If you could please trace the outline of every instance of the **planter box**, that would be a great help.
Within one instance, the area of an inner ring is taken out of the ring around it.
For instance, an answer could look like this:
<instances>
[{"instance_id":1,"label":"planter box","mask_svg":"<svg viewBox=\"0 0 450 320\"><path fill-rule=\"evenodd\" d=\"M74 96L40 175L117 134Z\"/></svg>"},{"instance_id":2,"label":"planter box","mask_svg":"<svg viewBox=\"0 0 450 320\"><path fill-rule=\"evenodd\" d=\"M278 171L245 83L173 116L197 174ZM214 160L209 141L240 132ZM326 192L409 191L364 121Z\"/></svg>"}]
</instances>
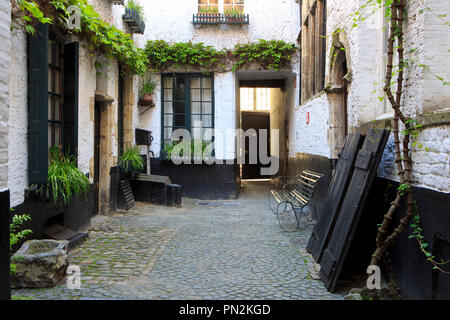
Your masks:
<instances>
[{"instance_id":1,"label":"planter box","mask_svg":"<svg viewBox=\"0 0 450 320\"><path fill-rule=\"evenodd\" d=\"M228 164L215 164L211 165L203 164L199 165L189 164L174 165L171 161L158 158L150 158L151 168L151 174L167 176L171 179L172 183L177 184L182 186L183 196L192 198L208 200L225 199L236 199L239 194L240 185L239 170L239 166L236 164L226 165Z\"/></svg>"},{"instance_id":2,"label":"planter box","mask_svg":"<svg viewBox=\"0 0 450 320\"><path fill-rule=\"evenodd\" d=\"M236 16L235 15L217 14L204 14L200 13L193 15L193 25L216 25L220 24L243 25L249 25L249 14L244 14Z\"/></svg>"},{"instance_id":3,"label":"planter box","mask_svg":"<svg viewBox=\"0 0 450 320\"><path fill-rule=\"evenodd\" d=\"M56 223L75 231L79 231L83 227L89 224L94 211L93 187L86 195L74 196L69 204L65 205L59 202L55 204L51 195L47 198L45 190L40 190L35 187L31 187L25 190L25 202L15 207L13 214L27 214L31 216L31 221L27 222L24 227L32 230L34 232L26 239L42 239L44 233L44 229L49 226ZM17 250L20 243L13 250Z\"/></svg>"},{"instance_id":4,"label":"planter box","mask_svg":"<svg viewBox=\"0 0 450 320\"><path fill-rule=\"evenodd\" d=\"M123 20L128 26L131 32L134 33L143 34L145 30L145 24L142 19L139 15L137 11L134 9L130 9L126 8L125 10L125 14L123 16Z\"/></svg>"}]
</instances>

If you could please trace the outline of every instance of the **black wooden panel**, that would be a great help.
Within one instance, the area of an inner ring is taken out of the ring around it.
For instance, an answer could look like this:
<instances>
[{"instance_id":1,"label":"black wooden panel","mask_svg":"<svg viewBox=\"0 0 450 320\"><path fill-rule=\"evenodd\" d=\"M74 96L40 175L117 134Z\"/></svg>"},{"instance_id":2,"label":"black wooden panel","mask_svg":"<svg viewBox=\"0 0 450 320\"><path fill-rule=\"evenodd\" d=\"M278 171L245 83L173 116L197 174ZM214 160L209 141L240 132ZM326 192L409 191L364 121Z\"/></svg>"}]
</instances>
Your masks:
<instances>
[{"instance_id":1,"label":"black wooden panel","mask_svg":"<svg viewBox=\"0 0 450 320\"><path fill-rule=\"evenodd\" d=\"M64 45L64 93L63 116L64 121L63 140L64 149L74 156L77 156L78 139L78 99L79 85L78 81L79 77L79 42L75 42Z\"/></svg>"},{"instance_id":2,"label":"black wooden panel","mask_svg":"<svg viewBox=\"0 0 450 320\"><path fill-rule=\"evenodd\" d=\"M316 262L319 263L324 249L330 236L346 191L352 175L355 159L364 139L362 135L358 134L349 134L346 138L345 144L338 161L336 169L329 186L326 197L323 201L323 204L318 206L319 211L318 215L320 218L318 222L315 226L308 243L307 247L307 251L311 253Z\"/></svg>"},{"instance_id":3,"label":"black wooden panel","mask_svg":"<svg viewBox=\"0 0 450 320\"><path fill-rule=\"evenodd\" d=\"M48 42L49 32L47 24L41 24L37 26L35 34L29 37L28 50L28 139L29 159L28 163L29 169L29 183L34 184L45 183L47 179L48 169Z\"/></svg>"},{"instance_id":4,"label":"black wooden panel","mask_svg":"<svg viewBox=\"0 0 450 320\"><path fill-rule=\"evenodd\" d=\"M9 190L0 192L0 300L9 300L11 296L10 285L10 251L9 226L10 222L9 201Z\"/></svg>"},{"instance_id":5,"label":"black wooden panel","mask_svg":"<svg viewBox=\"0 0 450 320\"><path fill-rule=\"evenodd\" d=\"M336 223L329 241L322 258L320 276L329 291L334 291L352 241L360 219L363 212L366 199L374 180L380 159L389 135L389 131L375 129L369 131L364 141L363 147L358 154L355 164L355 169L337 218Z\"/></svg>"}]
</instances>

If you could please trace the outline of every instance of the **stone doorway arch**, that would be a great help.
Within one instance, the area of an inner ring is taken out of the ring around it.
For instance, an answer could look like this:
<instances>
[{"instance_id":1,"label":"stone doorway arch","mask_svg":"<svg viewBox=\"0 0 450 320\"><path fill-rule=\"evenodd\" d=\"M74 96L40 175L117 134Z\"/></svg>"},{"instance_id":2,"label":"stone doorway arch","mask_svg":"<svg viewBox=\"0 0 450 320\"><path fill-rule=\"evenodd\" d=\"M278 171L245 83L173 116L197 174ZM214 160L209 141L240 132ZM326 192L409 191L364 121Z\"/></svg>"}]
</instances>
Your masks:
<instances>
[{"instance_id":1,"label":"stone doorway arch","mask_svg":"<svg viewBox=\"0 0 450 320\"><path fill-rule=\"evenodd\" d=\"M351 83L351 74L349 67L348 53L344 44L340 41L335 39L332 46L329 79L329 83L325 90L327 94L330 108L330 124L329 137L331 153L331 157L335 159L337 158L344 145L345 138L349 132L348 117L348 99L349 87Z\"/></svg>"}]
</instances>

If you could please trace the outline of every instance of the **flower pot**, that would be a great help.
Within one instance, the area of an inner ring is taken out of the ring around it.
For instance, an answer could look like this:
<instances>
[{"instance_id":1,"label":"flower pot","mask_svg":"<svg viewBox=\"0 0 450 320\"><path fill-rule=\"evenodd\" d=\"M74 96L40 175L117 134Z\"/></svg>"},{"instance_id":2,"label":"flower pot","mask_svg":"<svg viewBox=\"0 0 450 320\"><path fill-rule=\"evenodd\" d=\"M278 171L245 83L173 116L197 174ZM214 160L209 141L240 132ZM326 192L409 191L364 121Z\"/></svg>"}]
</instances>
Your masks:
<instances>
[{"instance_id":1,"label":"flower pot","mask_svg":"<svg viewBox=\"0 0 450 320\"><path fill-rule=\"evenodd\" d=\"M150 94L146 94L139 99L138 104L141 106L149 106L153 105L153 96Z\"/></svg>"}]
</instances>

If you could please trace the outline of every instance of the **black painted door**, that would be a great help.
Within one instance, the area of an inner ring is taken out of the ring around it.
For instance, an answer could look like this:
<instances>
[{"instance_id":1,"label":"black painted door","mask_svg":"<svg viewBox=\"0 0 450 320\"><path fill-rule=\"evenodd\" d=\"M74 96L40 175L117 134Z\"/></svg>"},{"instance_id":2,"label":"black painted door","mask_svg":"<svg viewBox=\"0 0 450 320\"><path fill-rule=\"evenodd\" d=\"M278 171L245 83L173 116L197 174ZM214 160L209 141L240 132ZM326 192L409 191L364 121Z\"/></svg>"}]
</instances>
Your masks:
<instances>
[{"instance_id":1,"label":"black painted door","mask_svg":"<svg viewBox=\"0 0 450 320\"><path fill-rule=\"evenodd\" d=\"M321 211L317 214L320 218L318 222L315 226L308 243L307 247L307 251L311 253L316 262L319 263L325 246L333 229L339 210L344 198L353 170L355 160L364 139L361 134L349 134L346 138L344 147L339 156L338 162L327 192L325 199L317 199L323 204L319 207Z\"/></svg>"},{"instance_id":2,"label":"black painted door","mask_svg":"<svg viewBox=\"0 0 450 320\"><path fill-rule=\"evenodd\" d=\"M259 130L266 129L268 134L270 134L270 114L267 112L242 112L242 128L245 133L249 129L254 129L256 132L256 140L257 164L250 164L250 154L251 150L250 145L251 138L246 138L244 146L245 158L244 156L245 162L242 167L242 179L256 179L267 178L267 176L261 176L261 169L263 166L260 161L260 157L259 156L260 152L259 139L260 139ZM270 139L267 139L267 156L270 156Z\"/></svg>"},{"instance_id":3,"label":"black painted door","mask_svg":"<svg viewBox=\"0 0 450 320\"><path fill-rule=\"evenodd\" d=\"M336 223L327 246L323 254L320 265L321 265L320 276L329 291L335 291L336 283L340 275L356 230L364 210L364 205L373 183L382 154L389 136L389 130L372 129L367 133L362 148L358 153L355 163L355 169L337 218Z\"/></svg>"}]
</instances>

